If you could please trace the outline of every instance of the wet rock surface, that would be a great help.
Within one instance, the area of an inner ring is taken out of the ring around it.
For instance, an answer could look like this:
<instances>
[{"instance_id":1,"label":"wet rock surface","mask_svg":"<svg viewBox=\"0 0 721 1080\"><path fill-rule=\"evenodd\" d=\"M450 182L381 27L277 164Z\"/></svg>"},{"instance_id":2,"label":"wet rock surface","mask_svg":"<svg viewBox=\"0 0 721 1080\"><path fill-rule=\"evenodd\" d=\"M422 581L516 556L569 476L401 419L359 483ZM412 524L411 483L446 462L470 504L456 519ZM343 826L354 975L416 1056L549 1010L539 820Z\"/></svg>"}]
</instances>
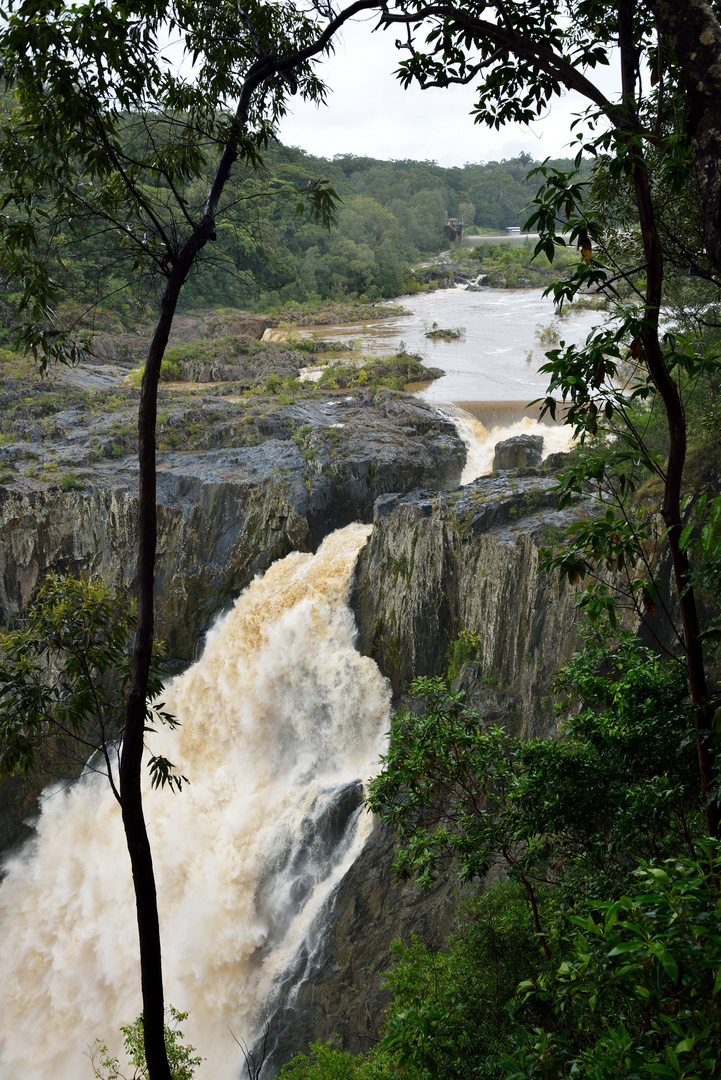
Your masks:
<instances>
[{"instance_id":1,"label":"wet rock surface","mask_svg":"<svg viewBox=\"0 0 721 1080\"><path fill-rule=\"evenodd\" d=\"M543 445L543 436L522 434L502 441L496 444L493 465L493 472L515 469L535 468L541 464Z\"/></svg>"},{"instance_id":2,"label":"wet rock surface","mask_svg":"<svg viewBox=\"0 0 721 1080\"><path fill-rule=\"evenodd\" d=\"M328 532L353 520L372 520L374 500L385 491L431 484L440 487L457 482L466 453L454 427L430 407L406 394L386 391L322 396L283 405L267 398L242 405L205 394L188 407L160 394L164 425L185 435L188 450L161 449L158 458L159 540L156 578L158 597L158 632L169 648L172 661L188 663L211 620L259 572L291 550L314 550ZM111 435L113 420L105 414L89 415L73 407L53 415L53 448L43 445L43 462L50 458L58 472L38 468L27 442L1 447L15 467L0 489L0 624L8 624L28 600L48 569L86 570L109 581L133 586L137 519L137 466L131 435ZM101 451L91 458L90 441L104 438ZM73 465L70 484L63 482L63 465Z\"/></svg>"},{"instance_id":3,"label":"wet rock surface","mask_svg":"<svg viewBox=\"0 0 721 1080\"><path fill-rule=\"evenodd\" d=\"M484 694L509 714L508 724L523 735L550 734L556 723L551 682L577 645L574 591L563 581L538 572L540 545L558 538L583 509L575 506L558 512L554 478L542 475L524 476L508 474L480 479L457 491L437 493L420 491L382 496L376 504L374 533L360 554L354 598L363 652L374 657L391 680L395 693L400 695L414 676L439 674L447 669L449 647L463 629L479 637L479 667L466 674L481 702ZM508 697L499 704L497 690Z\"/></svg>"},{"instance_id":4,"label":"wet rock surface","mask_svg":"<svg viewBox=\"0 0 721 1080\"><path fill-rule=\"evenodd\" d=\"M459 900L478 886L461 885L453 875L440 877L429 891L422 890L416 883L400 881L393 868L394 848L392 834L377 822L360 856L350 868L319 915L298 957L279 985L265 1019L269 1029L264 1077L271 1077L298 1052L307 1052L309 1043L337 1035L344 1047L355 1054L370 1048L378 1038L385 1009L392 996L383 986L383 973L393 965L392 943L399 939L409 945L414 934L432 948L439 948L455 923Z\"/></svg>"}]
</instances>

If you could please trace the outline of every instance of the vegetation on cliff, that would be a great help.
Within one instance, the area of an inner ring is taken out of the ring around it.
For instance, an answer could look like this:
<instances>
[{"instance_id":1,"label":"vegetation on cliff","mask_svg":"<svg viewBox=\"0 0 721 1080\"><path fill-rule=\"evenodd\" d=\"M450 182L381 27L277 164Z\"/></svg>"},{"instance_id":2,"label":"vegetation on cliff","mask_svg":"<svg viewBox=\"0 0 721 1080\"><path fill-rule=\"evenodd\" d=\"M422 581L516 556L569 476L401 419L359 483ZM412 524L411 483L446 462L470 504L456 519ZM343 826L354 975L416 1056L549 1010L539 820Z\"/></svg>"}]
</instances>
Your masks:
<instances>
[{"instance_id":1,"label":"vegetation on cliff","mask_svg":"<svg viewBox=\"0 0 721 1080\"><path fill-rule=\"evenodd\" d=\"M393 995L379 1045L360 1059L319 1044L283 1068L285 1080L325 1080L329 1077L450 1076L519 1079L524 1076L640 1077L645 1076L712 1077L721 1056L721 1032L716 999L721 956L715 864L718 847L707 839L683 667L669 666L625 635L616 643L596 630L561 676L560 687L576 706L557 740L520 740L485 722L444 679L420 680L411 689L420 708L395 715L383 771L370 785L370 804L397 833L397 871L429 883L452 864L465 876L486 881L486 892L465 905L458 927L439 954L414 941L396 947L396 964L386 978Z\"/></svg>"}]
</instances>

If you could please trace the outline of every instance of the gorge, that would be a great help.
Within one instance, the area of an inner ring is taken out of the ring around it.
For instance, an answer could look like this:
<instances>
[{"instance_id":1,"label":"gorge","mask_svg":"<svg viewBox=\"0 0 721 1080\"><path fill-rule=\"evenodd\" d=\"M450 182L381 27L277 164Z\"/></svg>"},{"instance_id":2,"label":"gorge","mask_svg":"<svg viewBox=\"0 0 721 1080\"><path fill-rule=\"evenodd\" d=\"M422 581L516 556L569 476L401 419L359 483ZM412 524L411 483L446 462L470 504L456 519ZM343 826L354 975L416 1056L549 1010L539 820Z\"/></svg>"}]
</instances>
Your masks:
<instances>
[{"instance_id":1,"label":"gorge","mask_svg":"<svg viewBox=\"0 0 721 1080\"><path fill-rule=\"evenodd\" d=\"M226 1029L250 1041L267 1020L271 1027L271 1071L312 1039L339 1031L350 1048L377 1031L386 999L379 985L393 938L415 930L438 942L454 919L457 889L449 878L429 896L393 879L390 838L362 810L362 785L377 767L392 700L412 675L442 671L448 644L462 628L482 631L483 662L463 672L471 698L527 731L549 731L553 723L547 684L575 641L572 597L537 575L537 545L549 529L562 527L574 512L557 513L547 472L482 478L458 489L462 471L487 471L491 448L504 432L487 433L473 417L438 411L416 397L383 390L315 398L263 412L256 446L189 453L160 463L159 620L176 671L187 666L206 640L200 659L170 683L166 703L182 722L179 734L154 736L191 783L181 794L146 792L158 876L170 1002L191 1014L186 1031L206 1060L197 1075L232 1079L241 1071L240 1052ZM116 807L102 779L89 773L71 787L47 790L34 837L8 858L0 898L5 943L2 1062L4 1074L73 1080L84 1068L82 1055L97 1037L117 1051L117 1028L138 1013L137 960L132 928L132 902ZM47 569L85 570L119 582L132 577L135 498L110 462L90 490L4 491L1 499L4 620L18 613ZM28 794L3 784L5 844L27 835ZM205 396L203 404L220 424L229 404Z\"/></svg>"}]
</instances>

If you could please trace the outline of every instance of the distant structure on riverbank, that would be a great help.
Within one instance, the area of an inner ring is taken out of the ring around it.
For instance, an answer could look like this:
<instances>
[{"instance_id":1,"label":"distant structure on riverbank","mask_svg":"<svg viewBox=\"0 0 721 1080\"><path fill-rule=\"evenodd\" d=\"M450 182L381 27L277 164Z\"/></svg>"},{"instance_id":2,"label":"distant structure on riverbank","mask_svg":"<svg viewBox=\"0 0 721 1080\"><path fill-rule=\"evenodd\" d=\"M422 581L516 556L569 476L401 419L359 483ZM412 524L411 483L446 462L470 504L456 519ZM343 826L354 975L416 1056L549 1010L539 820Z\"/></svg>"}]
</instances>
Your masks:
<instances>
[{"instance_id":1,"label":"distant structure on riverbank","mask_svg":"<svg viewBox=\"0 0 721 1080\"><path fill-rule=\"evenodd\" d=\"M463 219L447 215L445 226L445 233L450 241L462 239L464 228L464 224Z\"/></svg>"}]
</instances>

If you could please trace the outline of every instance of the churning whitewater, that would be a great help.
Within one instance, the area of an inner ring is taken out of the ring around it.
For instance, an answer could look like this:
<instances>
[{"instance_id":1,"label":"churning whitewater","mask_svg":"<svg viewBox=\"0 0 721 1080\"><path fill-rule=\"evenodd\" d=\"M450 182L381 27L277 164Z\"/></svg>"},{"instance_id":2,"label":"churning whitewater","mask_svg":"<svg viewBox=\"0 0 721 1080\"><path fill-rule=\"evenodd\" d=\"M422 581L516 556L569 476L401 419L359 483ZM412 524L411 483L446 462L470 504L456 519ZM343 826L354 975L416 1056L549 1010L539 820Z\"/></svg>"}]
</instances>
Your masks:
<instances>
[{"instance_id":1,"label":"churning whitewater","mask_svg":"<svg viewBox=\"0 0 721 1080\"><path fill-rule=\"evenodd\" d=\"M454 423L466 449L466 461L459 485L464 486L481 477L492 474L496 446L500 442L520 434L539 435L543 438L542 459L556 452L567 452L573 445L573 436L571 427L560 425L545 425L526 416L511 425L504 426L498 425L489 430L476 418L458 406L446 405L442 409Z\"/></svg>"},{"instance_id":2,"label":"churning whitewater","mask_svg":"<svg viewBox=\"0 0 721 1080\"><path fill-rule=\"evenodd\" d=\"M191 1015L183 1030L205 1059L197 1077L237 1080L241 1054L227 1029L250 1041L258 1025L260 1007L299 946L323 902L361 848L370 823L361 806L350 810L339 831L323 832L322 823L342 792L374 772L388 725L391 691L374 662L355 651L355 623L347 602L355 560L371 526L351 525L329 536L315 555L292 553L254 581L209 633L202 659L167 687L166 704L182 723L180 730L150 735L152 751L165 754L191 782L180 794L145 789L146 813L155 858L168 1002ZM140 1013L137 937L129 867L118 807L104 778L89 774L69 789L45 794L35 840L8 861L1 890L0 1076L8 1080L78 1080L93 1075L87 1049L99 1038L115 1053L120 1049L119 1027Z\"/></svg>"}]
</instances>

